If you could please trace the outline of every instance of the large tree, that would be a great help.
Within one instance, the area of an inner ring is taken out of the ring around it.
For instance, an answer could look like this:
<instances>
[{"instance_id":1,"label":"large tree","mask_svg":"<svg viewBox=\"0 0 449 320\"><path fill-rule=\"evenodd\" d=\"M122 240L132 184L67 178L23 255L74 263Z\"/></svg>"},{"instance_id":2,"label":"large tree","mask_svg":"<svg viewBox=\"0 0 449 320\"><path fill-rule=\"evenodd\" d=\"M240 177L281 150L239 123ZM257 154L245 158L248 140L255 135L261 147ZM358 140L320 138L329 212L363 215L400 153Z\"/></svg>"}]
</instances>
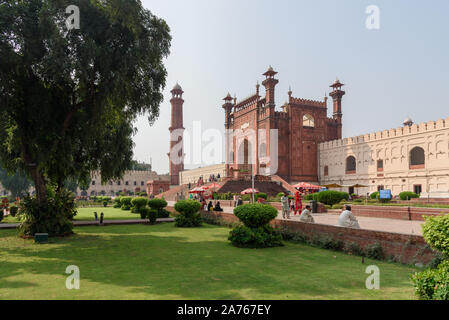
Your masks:
<instances>
[{"instance_id":1,"label":"large tree","mask_svg":"<svg viewBox=\"0 0 449 320\"><path fill-rule=\"evenodd\" d=\"M136 131L132 124L138 115L147 114L150 124L158 117L166 75L163 59L168 55L171 39L167 24L142 7L139 0L3 0L0 4L0 160L9 171L23 170L29 174L34 183L38 203L45 204L47 200L46 185L51 184L61 190L68 178L86 182L92 170L99 170L104 181L119 178L131 164L133 147L132 136ZM68 16L65 9L70 5L77 5L80 13L80 29L68 29L66 22Z\"/></svg>"}]
</instances>

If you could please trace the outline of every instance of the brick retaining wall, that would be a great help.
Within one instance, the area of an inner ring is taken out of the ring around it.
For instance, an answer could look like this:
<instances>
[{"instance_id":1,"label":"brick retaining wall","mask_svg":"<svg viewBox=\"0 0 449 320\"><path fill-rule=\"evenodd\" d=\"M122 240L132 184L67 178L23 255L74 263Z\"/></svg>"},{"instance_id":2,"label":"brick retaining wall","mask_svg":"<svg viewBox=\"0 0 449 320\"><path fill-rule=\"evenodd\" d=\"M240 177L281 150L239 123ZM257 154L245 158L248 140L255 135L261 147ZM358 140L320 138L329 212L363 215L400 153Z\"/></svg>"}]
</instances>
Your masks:
<instances>
[{"instance_id":1,"label":"brick retaining wall","mask_svg":"<svg viewBox=\"0 0 449 320\"><path fill-rule=\"evenodd\" d=\"M415 263L419 262L426 264L430 262L435 254L429 247L421 236L360 229L356 229L327 225L312 223L305 223L297 221L287 220L272 220L271 225L278 228L285 228L291 231L300 233L310 238L318 236L325 237L330 237L335 240L340 240L346 243L357 243L361 248L365 248L366 246L377 242L382 246L385 257L389 258L394 257L396 261L403 263ZM221 212L202 212L202 215L220 219L225 222L230 223L239 222L238 218L232 214Z\"/></svg>"}]
</instances>

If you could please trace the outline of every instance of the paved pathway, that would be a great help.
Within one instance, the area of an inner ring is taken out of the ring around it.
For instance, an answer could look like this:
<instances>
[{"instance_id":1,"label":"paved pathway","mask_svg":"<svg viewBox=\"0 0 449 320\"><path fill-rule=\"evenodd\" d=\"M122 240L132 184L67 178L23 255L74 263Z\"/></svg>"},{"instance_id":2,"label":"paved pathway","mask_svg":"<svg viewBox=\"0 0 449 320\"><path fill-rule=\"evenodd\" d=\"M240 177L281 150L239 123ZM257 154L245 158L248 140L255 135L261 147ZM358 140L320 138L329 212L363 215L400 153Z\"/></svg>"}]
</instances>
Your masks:
<instances>
[{"instance_id":1,"label":"paved pathway","mask_svg":"<svg viewBox=\"0 0 449 320\"><path fill-rule=\"evenodd\" d=\"M407 234L422 235L421 225L425 222L421 221L413 221L393 219L386 218L364 217L359 216L357 217L360 227L363 229ZM330 213L318 214L312 214L316 223L330 225L337 225L339 213L335 212L328 212ZM225 213L232 213L234 208L232 207L223 207ZM299 222L299 215L295 216L291 214L291 219ZM283 219L282 216L281 211L278 211L278 215L277 219ZM175 201L168 201L169 206L174 206Z\"/></svg>"}]
</instances>

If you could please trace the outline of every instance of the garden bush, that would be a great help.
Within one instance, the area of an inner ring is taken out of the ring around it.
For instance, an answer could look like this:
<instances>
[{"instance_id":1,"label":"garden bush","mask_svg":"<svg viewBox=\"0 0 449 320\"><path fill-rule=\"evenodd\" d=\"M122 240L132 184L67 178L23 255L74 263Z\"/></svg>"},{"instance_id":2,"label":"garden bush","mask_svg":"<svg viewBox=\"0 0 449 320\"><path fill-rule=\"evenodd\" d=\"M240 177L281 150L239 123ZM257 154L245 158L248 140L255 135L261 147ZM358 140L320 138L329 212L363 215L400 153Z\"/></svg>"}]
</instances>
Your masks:
<instances>
[{"instance_id":1,"label":"garden bush","mask_svg":"<svg viewBox=\"0 0 449 320\"><path fill-rule=\"evenodd\" d=\"M322 191L318 193L317 194L317 201L329 205L333 205L338 203L343 200L348 200L349 196L348 193L338 191L328 190L326 191Z\"/></svg>"},{"instance_id":2,"label":"garden bush","mask_svg":"<svg viewBox=\"0 0 449 320\"><path fill-rule=\"evenodd\" d=\"M132 197L124 196L123 195L120 199L121 209L124 210L130 210L132 205L131 200L132 202Z\"/></svg>"},{"instance_id":3,"label":"garden bush","mask_svg":"<svg viewBox=\"0 0 449 320\"><path fill-rule=\"evenodd\" d=\"M404 191L404 192L399 193L399 196L400 200L409 200L413 198L419 198L419 195L413 192L408 191Z\"/></svg>"},{"instance_id":4,"label":"garden bush","mask_svg":"<svg viewBox=\"0 0 449 320\"><path fill-rule=\"evenodd\" d=\"M15 205L11 205L10 208L10 214L13 218L14 217L17 215L19 208Z\"/></svg>"},{"instance_id":5,"label":"garden bush","mask_svg":"<svg viewBox=\"0 0 449 320\"><path fill-rule=\"evenodd\" d=\"M166 200L164 199L160 199L156 198L148 201L148 203L149 207L156 210L157 212L157 218L165 218L169 217L170 213L170 212L164 209L168 204Z\"/></svg>"},{"instance_id":6,"label":"garden bush","mask_svg":"<svg viewBox=\"0 0 449 320\"><path fill-rule=\"evenodd\" d=\"M415 293L420 299L425 300L449 300L449 261L446 260L439 265L436 269L428 269L422 272L417 272L410 277L414 285Z\"/></svg>"},{"instance_id":7,"label":"garden bush","mask_svg":"<svg viewBox=\"0 0 449 320\"><path fill-rule=\"evenodd\" d=\"M365 251L366 257L373 259L379 260L383 260L384 259L384 255L382 245L381 247L380 243L376 242L376 243L368 245L365 247Z\"/></svg>"},{"instance_id":8,"label":"garden bush","mask_svg":"<svg viewBox=\"0 0 449 320\"><path fill-rule=\"evenodd\" d=\"M119 208L121 207L121 203L120 202L121 198L122 197L119 196L115 197L113 201L114 203L113 207L115 208Z\"/></svg>"},{"instance_id":9,"label":"garden bush","mask_svg":"<svg viewBox=\"0 0 449 320\"><path fill-rule=\"evenodd\" d=\"M199 212L201 205L199 202L192 200L181 200L175 203L175 210L180 213L180 214L175 217L175 227L196 227L201 226L202 222Z\"/></svg>"},{"instance_id":10,"label":"garden bush","mask_svg":"<svg viewBox=\"0 0 449 320\"><path fill-rule=\"evenodd\" d=\"M335 204L330 207L333 209L341 209L345 206L342 204Z\"/></svg>"},{"instance_id":11,"label":"garden bush","mask_svg":"<svg viewBox=\"0 0 449 320\"><path fill-rule=\"evenodd\" d=\"M51 187L48 187L47 192L47 203L39 203L35 196L25 196L21 202L21 208L19 215L22 222L19 228L19 234L26 236L34 236L35 233L47 233L51 236L60 236L67 235L72 233L73 225L71 221L76 214L76 208L73 193L65 190L59 193L55 193Z\"/></svg>"},{"instance_id":12,"label":"garden bush","mask_svg":"<svg viewBox=\"0 0 449 320\"><path fill-rule=\"evenodd\" d=\"M148 219L150 224L155 224L157 219L157 210L149 208L150 207L142 207L144 208L140 208L140 214L142 219Z\"/></svg>"},{"instance_id":13,"label":"garden bush","mask_svg":"<svg viewBox=\"0 0 449 320\"><path fill-rule=\"evenodd\" d=\"M245 226L239 226L231 230L230 234L228 238L232 244L238 247L243 247L260 248L278 246L283 245L282 240L282 235L272 227L268 223L276 217L278 213L273 206L257 203L255 204L246 204L235 208L234 213Z\"/></svg>"},{"instance_id":14,"label":"garden bush","mask_svg":"<svg viewBox=\"0 0 449 320\"><path fill-rule=\"evenodd\" d=\"M426 241L432 248L437 250L441 253L444 260L440 263L436 269L430 269L413 275L411 279L414 284L416 295L421 299L444 300L449 300L449 262L448 258L449 254L449 215L443 215L445 216L433 217L425 217L425 222L422 228L423 232L423 236Z\"/></svg>"},{"instance_id":15,"label":"garden bush","mask_svg":"<svg viewBox=\"0 0 449 320\"><path fill-rule=\"evenodd\" d=\"M371 199L378 199L379 195L379 192L376 191L376 192L371 193L370 196Z\"/></svg>"},{"instance_id":16,"label":"garden bush","mask_svg":"<svg viewBox=\"0 0 449 320\"><path fill-rule=\"evenodd\" d=\"M234 209L234 214L243 222L246 227L255 228L263 226L267 224L272 220L277 217L278 212L275 208L269 205L259 204L247 204L239 206Z\"/></svg>"},{"instance_id":17,"label":"garden bush","mask_svg":"<svg viewBox=\"0 0 449 320\"><path fill-rule=\"evenodd\" d=\"M445 257L449 256L449 215L443 215L445 216L431 217L425 217L425 223L422 227L423 232L423 236L427 243L433 248L441 252Z\"/></svg>"},{"instance_id":18,"label":"garden bush","mask_svg":"<svg viewBox=\"0 0 449 320\"><path fill-rule=\"evenodd\" d=\"M255 196L255 201L256 201L260 198L262 198L266 200L267 200L267 196L268 197L266 193L258 192L260 193L256 193Z\"/></svg>"},{"instance_id":19,"label":"garden bush","mask_svg":"<svg viewBox=\"0 0 449 320\"><path fill-rule=\"evenodd\" d=\"M228 239L232 242L232 244L238 247L257 248L261 248L279 246L283 246L281 234L268 224L261 227L256 228L252 228L245 226L239 226L231 230L230 234Z\"/></svg>"},{"instance_id":20,"label":"garden bush","mask_svg":"<svg viewBox=\"0 0 449 320\"><path fill-rule=\"evenodd\" d=\"M2 221L4 217L4 213L3 210L0 210L0 223Z\"/></svg>"},{"instance_id":21,"label":"garden bush","mask_svg":"<svg viewBox=\"0 0 449 320\"><path fill-rule=\"evenodd\" d=\"M148 203L148 199L143 197L136 197L131 200L132 209L132 213L140 213L142 208L146 207Z\"/></svg>"}]
</instances>

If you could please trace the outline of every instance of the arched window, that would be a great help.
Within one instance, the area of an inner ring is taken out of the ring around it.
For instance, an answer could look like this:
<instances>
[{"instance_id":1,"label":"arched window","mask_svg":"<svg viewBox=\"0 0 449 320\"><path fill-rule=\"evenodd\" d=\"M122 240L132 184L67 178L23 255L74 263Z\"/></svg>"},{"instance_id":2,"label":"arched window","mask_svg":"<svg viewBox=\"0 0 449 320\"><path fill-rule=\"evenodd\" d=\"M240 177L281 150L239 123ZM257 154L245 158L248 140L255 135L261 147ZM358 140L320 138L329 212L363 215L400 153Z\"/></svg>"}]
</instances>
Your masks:
<instances>
[{"instance_id":1,"label":"arched window","mask_svg":"<svg viewBox=\"0 0 449 320\"><path fill-rule=\"evenodd\" d=\"M413 169L424 168L425 162L425 153L423 148L419 147L414 147L410 152L410 169Z\"/></svg>"},{"instance_id":2,"label":"arched window","mask_svg":"<svg viewBox=\"0 0 449 320\"><path fill-rule=\"evenodd\" d=\"M356 172L356 160L354 156L350 156L346 158L346 174L355 174Z\"/></svg>"},{"instance_id":3,"label":"arched window","mask_svg":"<svg viewBox=\"0 0 449 320\"><path fill-rule=\"evenodd\" d=\"M309 114L305 114L303 117L303 126L306 127L313 127L315 126L314 122L314 118Z\"/></svg>"}]
</instances>

